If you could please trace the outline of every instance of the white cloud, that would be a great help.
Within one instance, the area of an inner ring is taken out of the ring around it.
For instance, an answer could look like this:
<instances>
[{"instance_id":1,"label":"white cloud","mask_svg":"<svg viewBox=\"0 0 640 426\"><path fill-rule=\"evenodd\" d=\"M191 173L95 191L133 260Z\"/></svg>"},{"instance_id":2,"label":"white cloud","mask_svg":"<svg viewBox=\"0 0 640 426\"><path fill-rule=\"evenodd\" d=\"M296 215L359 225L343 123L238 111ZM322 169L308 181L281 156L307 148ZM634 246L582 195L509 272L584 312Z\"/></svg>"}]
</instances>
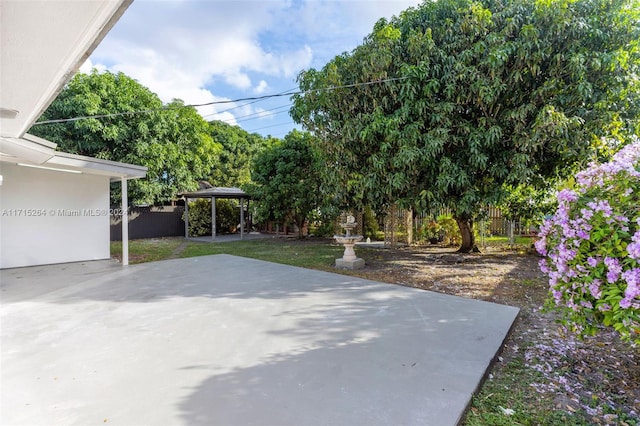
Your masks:
<instances>
[{"instance_id":1,"label":"white cloud","mask_svg":"<svg viewBox=\"0 0 640 426\"><path fill-rule=\"evenodd\" d=\"M225 74L225 82L231 85L240 89L249 89L252 85L251 80L247 74L237 71L231 71Z\"/></svg>"},{"instance_id":2,"label":"white cloud","mask_svg":"<svg viewBox=\"0 0 640 426\"><path fill-rule=\"evenodd\" d=\"M86 72L94 65L101 70L122 71L153 91L166 103L177 97L189 104L203 103L238 97L291 89L296 75L302 70L314 66L321 66L341 51L353 49L371 29L379 17L398 13L410 5L418 4L418 0L354 1L301 0L237 1L226 0L210 1L151 1L137 0L129 8L81 69ZM215 105L198 109L204 116L228 109L230 105ZM237 109L214 117L232 121L241 114ZM255 106L243 107L247 114L257 111Z\"/></svg>"},{"instance_id":3,"label":"white cloud","mask_svg":"<svg viewBox=\"0 0 640 426\"><path fill-rule=\"evenodd\" d=\"M254 88L254 92L257 94L262 94L266 92L269 88L268 84L263 80L261 80L258 85Z\"/></svg>"},{"instance_id":4,"label":"white cloud","mask_svg":"<svg viewBox=\"0 0 640 426\"><path fill-rule=\"evenodd\" d=\"M282 57L280 61L282 72L286 77L296 76L302 70L309 67L313 57L312 49L306 45L296 52L291 52L287 55Z\"/></svg>"},{"instance_id":5,"label":"white cloud","mask_svg":"<svg viewBox=\"0 0 640 426\"><path fill-rule=\"evenodd\" d=\"M94 67L99 72L103 72L107 69L104 65L98 64L94 65L91 61L90 57L82 64L79 70L79 72L85 73L86 74L90 73Z\"/></svg>"}]
</instances>

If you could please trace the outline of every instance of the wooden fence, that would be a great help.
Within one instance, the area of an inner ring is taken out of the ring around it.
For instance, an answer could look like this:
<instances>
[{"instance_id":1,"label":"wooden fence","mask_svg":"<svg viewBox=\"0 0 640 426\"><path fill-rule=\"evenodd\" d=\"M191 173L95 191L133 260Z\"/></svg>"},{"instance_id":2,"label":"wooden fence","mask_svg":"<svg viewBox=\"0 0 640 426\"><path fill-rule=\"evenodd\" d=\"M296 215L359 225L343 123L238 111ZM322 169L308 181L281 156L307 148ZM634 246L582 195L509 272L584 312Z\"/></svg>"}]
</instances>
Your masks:
<instances>
[{"instance_id":1,"label":"wooden fence","mask_svg":"<svg viewBox=\"0 0 640 426\"><path fill-rule=\"evenodd\" d=\"M438 209L428 212L420 212L415 214L411 211L397 208L392 208L389 213L384 219L385 243L393 247L398 243L412 244L416 236L420 235L420 231L428 221L436 220L439 215L452 213L447 209ZM525 222L520 220L513 221L513 223L502 216L500 209L495 207L489 207L484 220L474 222L474 226L478 231L483 232L485 236L509 236L510 232L509 228L513 225L513 235L527 234L530 232Z\"/></svg>"}]
</instances>

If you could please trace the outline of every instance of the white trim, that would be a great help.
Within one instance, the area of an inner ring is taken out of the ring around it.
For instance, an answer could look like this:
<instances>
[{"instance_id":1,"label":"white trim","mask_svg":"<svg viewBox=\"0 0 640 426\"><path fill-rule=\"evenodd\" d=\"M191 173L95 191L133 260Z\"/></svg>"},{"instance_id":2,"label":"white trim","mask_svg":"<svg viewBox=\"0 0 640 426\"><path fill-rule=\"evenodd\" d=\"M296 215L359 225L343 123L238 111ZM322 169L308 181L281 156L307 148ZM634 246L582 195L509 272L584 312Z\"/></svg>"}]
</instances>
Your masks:
<instances>
[{"instance_id":1,"label":"white trim","mask_svg":"<svg viewBox=\"0 0 640 426\"><path fill-rule=\"evenodd\" d=\"M127 180L124 176L121 179L122 192L121 201L121 210L122 218L121 222L122 226L122 265L126 267L129 263L128 230L128 203L127 184Z\"/></svg>"},{"instance_id":2,"label":"white trim","mask_svg":"<svg viewBox=\"0 0 640 426\"><path fill-rule=\"evenodd\" d=\"M24 166L45 168L51 170L75 173L84 173L102 175L117 179L123 178L134 179L146 177L147 168L142 166L78 155L55 151L56 144L49 141L26 133L23 138L0 138L0 161L16 163Z\"/></svg>"},{"instance_id":3,"label":"white trim","mask_svg":"<svg viewBox=\"0 0 640 426\"><path fill-rule=\"evenodd\" d=\"M78 174L80 174L83 172L78 170L64 169L49 167L37 165L22 163L17 163L18 166L34 168L48 170L62 172Z\"/></svg>"},{"instance_id":4,"label":"white trim","mask_svg":"<svg viewBox=\"0 0 640 426\"><path fill-rule=\"evenodd\" d=\"M118 178L125 177L129 179L142 178L146 176L147 167L112 161L104 160L91 157L77 155L61 152L56 152L54 157L48 160L45 164L52 164L60 166L73 167L87 173L100 174Z\"/></svg>"}]
</instances>

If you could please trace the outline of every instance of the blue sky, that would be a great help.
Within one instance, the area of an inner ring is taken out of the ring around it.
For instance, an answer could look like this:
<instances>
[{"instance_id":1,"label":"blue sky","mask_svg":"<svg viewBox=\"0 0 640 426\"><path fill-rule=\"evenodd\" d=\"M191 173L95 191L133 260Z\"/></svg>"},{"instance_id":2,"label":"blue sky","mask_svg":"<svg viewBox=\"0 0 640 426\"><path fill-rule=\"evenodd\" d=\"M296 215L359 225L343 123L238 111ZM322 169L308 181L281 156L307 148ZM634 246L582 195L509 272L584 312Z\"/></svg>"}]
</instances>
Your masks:
<instances>
[{"instance_id":1,"label":"blue sky","mask_svg":"<svg viewBox=\"0 0 640 426\"><path fill-rule=\"evenodd\" d=\"M370 31L378 19L399 14L402 10L420 4L419 0L261 0L135 0L80 70L86 72L93 67L127 74L159 95L165 103L177 97L190 104L229 100L279 93L297 88L296 77L301 70L321 67L338 54L354 49ZM216 119L241 126L248 131L282 138L295 126L288 114L290 102L288 96L257 102L241 102L203 107L198 110L207 119Z\"/></svg>"}]
</instances>

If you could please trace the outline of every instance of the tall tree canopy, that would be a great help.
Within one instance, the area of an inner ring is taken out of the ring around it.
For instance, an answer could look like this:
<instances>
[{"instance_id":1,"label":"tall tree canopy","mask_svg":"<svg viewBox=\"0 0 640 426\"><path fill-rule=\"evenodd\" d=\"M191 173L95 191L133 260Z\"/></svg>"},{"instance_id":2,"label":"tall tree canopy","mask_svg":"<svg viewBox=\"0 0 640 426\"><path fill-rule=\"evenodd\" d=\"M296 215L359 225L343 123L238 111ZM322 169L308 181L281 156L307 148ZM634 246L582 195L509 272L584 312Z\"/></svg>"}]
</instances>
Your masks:
<instances>
[{"instance_id":1,"label":"tall tree canopy","mask_svg":"<svg viewBox=\"0 0 640 426\"><path fill-rule=\"evenodd\" d=\"M220 153L219 163L209 173L209 181L213 186L236 187L244 187L251 182L251 168L254 157L263 150L277 142L276 139L269 138L265 138L256 133L252 134L237 126L233 126L220 121L211 121L209 124L209 134L215 142L221 144L222 150Z\"/></svg>"},{"instance_id":2,"label":"tall tree canopy","mask_svg":"<svg viewBox=\"0 0 640 426\"><path fill-rule=\"evenodd\" d=\"M462 252L474 248L472 219L481 204L498 202L504 195L506 185L537 185L575 170L574 166L593 156L606 136L624 139L639 132L640 86L640 6L637 0L435 0L407 10L389 21L380 20L362 45L333 59L321 70L309 69L298 77L303 94L295 96L292 117L318 136L322 150L329 156L335 191L346 200L371 204L380 210L397 201L447 206L453 210L463 235Z\"/></svg>"},{"instance_id":3,"label":"tall tree canopy","mask_svg":"<svg viewBox=\"0 0 640 426\"><path fill-rule=\"evenodd\" d=\"M319 206L320 188L320 168L322 164L314 148L313 137L308 133L294 130L285 136L284 140L258 154L255 159L252 174L253 184L250 191L252 195L257 201L257 220L273 220L296 223L301 237L304 225L311 212Z\"/></svg>"},{"instance_id":4,"label":"tall tree canopy","mask_svg":"<svg viewBox=\"0 0 640 426\"><path fill-rule=\"evenodd\" d=\"M95 70L90 74L77 73L41 117L39 121L120 113L124 114L100 118L87 118L74 121L34 126L29 132L57 143L60 149L73 153L141 165L148 167L147 178L131 182L130 199L133 204L159 204L171 200L178 192L196 189L198 180L206 177L217 162L221 146L213 141L208 132L208 124L192 107L185 107L182 101L176 100L166 105L153 93L133 79L121 73L99 73ZM144 113L127 114L135 111L148 111Z\"/></svg>"}]
</instances>

